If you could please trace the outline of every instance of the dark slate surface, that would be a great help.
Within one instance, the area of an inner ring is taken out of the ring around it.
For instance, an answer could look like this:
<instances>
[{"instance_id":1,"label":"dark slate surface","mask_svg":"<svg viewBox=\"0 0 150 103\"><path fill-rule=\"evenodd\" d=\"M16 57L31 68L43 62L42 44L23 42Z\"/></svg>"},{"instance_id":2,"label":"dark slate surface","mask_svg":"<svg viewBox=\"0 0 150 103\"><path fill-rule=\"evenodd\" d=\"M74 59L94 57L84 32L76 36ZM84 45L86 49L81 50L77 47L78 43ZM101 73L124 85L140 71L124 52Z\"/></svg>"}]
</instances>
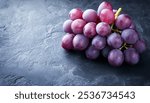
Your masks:
<instances>
[{"instance_id":1,"label":"dark slate surface","mask_svg":"<svg viewBox=\"0 0 150 103\"><path fill-rule=\"evenodd\" d=\"M65 51L60 47L62 35L66 34L62 31L62 26L63 22L68 18L68 13L71 9L75 7L79 7L84 10L88 8L92 8L96 10L99 4L103 0L0 0L0 85L150 85L150 42L147 40L150 40L150 6L149 8L150 1L142 0L110 0L116 9L122 7L124 11L131 15L142 37L146 39L148 46L148 50L142 55L141 60L139 64L135 66L124 65L118 68L111 67L107 62L100 59L96 61L92 61L88 60L82 55L80 53L74 52L69 53Z\"/></svg>"}]
</instances>

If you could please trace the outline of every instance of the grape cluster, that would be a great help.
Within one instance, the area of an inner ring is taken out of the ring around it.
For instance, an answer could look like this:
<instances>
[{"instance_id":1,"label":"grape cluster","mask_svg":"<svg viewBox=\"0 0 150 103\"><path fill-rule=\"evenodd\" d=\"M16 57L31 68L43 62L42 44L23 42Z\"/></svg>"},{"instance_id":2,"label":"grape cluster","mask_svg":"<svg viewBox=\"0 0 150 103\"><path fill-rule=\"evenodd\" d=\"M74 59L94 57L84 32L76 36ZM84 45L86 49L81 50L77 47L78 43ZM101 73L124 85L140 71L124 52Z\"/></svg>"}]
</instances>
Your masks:
<instances>
[{"instance_id":1,"label":"grape cluster","mask_svg":"<svg viewBox=\"0 0 150 103\"><path fill-rule=\"evenodd\" d=\"M122 8L117 9L119 10L114 10L109 2L108 2L103 1L99 6L97 12L96 11L92 9L88 9L83 12L80 8L76 8L71 10L69 14L69 20L66 20L63 25L63 29L66 34L62 39L62 47L67 50L72 50L83 51L88 59L96 59L101 55L108 59L109 64L113 66L120 66L125 62L129 64L134 65L138 63L139 62L140 54L144 52L146 50L146 46L145 41L141 38L140 37L136 29L136 27L131 18L128 14L120 14Z\"/></svg>"}]
</instances>

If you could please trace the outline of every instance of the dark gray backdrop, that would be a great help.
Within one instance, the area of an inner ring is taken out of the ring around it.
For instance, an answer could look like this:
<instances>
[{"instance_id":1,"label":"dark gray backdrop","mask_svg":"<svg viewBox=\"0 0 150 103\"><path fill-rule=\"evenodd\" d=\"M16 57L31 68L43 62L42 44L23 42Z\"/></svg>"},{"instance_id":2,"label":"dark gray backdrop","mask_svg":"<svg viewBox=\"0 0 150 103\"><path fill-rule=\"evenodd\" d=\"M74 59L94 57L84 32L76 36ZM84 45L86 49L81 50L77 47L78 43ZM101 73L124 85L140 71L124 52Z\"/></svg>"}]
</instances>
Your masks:
<instances>
[{"instance_id":1,"label":"dark gray backdrop","mask_svg":"<svg viewBox=\"0 0 150 103\"><path fill-rule=\"evenodd\" d=\"M91 61L86 59L81 53L73 52L69 53L64 51L60 46L62 36L65 34L62 30L62 25L65 20L68 19L68 14L71 9L76 7L80 7L84 10L90 8L94 9L96 10L99 4L103 0L0 0L0 85L150 85L150 50L149 46L150 34L150 6L149 8L150 1L142 0L109 0L112 4L115 9L122 7L123 11L131 15L136 25L139 32L147 41L148 49L142 56L139 64L135 66L124 65L118 68L111 67L107 62L100 59L96 61Z\"/></svg>"}]
</instances>

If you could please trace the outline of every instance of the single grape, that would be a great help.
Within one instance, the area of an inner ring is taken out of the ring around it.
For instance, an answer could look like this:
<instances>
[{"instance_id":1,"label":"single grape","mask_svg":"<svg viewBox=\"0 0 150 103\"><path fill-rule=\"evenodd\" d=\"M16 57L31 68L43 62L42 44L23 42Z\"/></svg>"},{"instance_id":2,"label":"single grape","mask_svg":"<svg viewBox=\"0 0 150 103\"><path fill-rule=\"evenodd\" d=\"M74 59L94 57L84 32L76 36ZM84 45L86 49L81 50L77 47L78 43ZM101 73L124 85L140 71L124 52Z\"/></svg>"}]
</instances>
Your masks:
<instances>
[{"instance_id":1,"label":"single grape","mask_svg":"<svg viewBox=\"0 0 150 103\"><path fill-rule=\"evenodd\" d=\"M71 20L82 19L82 17L83 11L79 8L75 8L73 9L69 12L69 16Z\"/></svg>"},{"instance_id":2,"label":"single grape","mask_svg":"<svg viewBox=\"0 0 150 103\"><path fill-rule=\"evenodd\" d=\"M92 22L88 22L90 23L87 23L84 27L83 31L85 36L86 36L90 38L94 37L97 33L96 32L96 23Z\"/></svg>"},{"instance_id":3,"label":"single grape","mask_svg":"<svg viewBox=\"0 0 150 103\"><path fill-rule=\"evenodd\" d=\"M83 33L83 29L86 24L86 22L82 19L77 19L73 21L71 25L71 30L72 28L73 33L78 34L82 34Z\"/></svg>"},{"instance_id":4,"label":"single grape","mask_svg":"<svg viewBox=\"0 0 150 103\"><path fill-rule=\"evenodd\" d=\"M98 8L97 14L100 15L101 11L104 9L111 9L112 11L112 5L108 2L105 1L101 3Z\"/></svg>"},{"instance_id":5,"label":"single grape","mask_svg":"<svg viewBox=\"0 0 150 103\"><path fill-rule=\"evenodd\" d=\"M112 32L112 34L108 36L107 41L108 45L114 48L120 48L122 46L123 42L123 41L120 35L119 34L114 32L113 34Z\"/></svg>"},{"instance_id":6,"label":"single grape","mask_svg":"<svg viewBox=\"0 0 150 103\"><path fill-rule=\"evenodd\" d=\"M128 49L124 51L125 61L126 62L129 64L134 65L138 63L139 61L139 57L140 57L136 50L133 48L128 48Z\"/></svg>"},{"instance_id":7,"label":"single grape","mask_svg":"<svg viewBox=\"0 0 150 103\"><path fill-rule=\"evenodd\" d=\"M99 22L101 23L97 24L96 29L97 34L99 34L101 36L108 36L110 34L111 30L111 29L108 23L103 22Z\"/></svg>"},{"instance_id":8,"label":"single grape","mask_svg":"<svg viewBox=\"0 0 150 103\"><path fill-rule=\"evenodd\" d=\"M79 50L81 51L86 49L89 43L89 39L85 36L82 34L78 34L74 37L73 42L74 49Z\"/></svg>"},{"instance_id":9,"label":"single grape","mask_svg":"<svg viewBox=\"0 0 150 103\"><path fill-rule=\"evenodd\" d=\"M121 50L117 49L112 49L114 50L111 50L108 56L108 61L110 65L115 66L121 66L124 60L124 56Z\"/></svg>"},{"instance_id":10,"label":"single grape","mask_svg":"<svg viewBox=\"0 0 150 103\"><path fill-rule=\"evenodd\" d=\"M68 33L72 33L71 25L73 21L71 20L66 20L63 25L63 28L64 32Z\"/></svg>"},{"instance_id":11,"label":"single grape","mask_svg":"<svg viewBox=\"0 0 150 103\"><path fill-rule=\"evenodd\" d=\"M92 46L90 46L85 52L86 56L88 59L93 59L91 60L96 59L99 57L100 51L95 48Z\"/></svg>"},{"instance_id":12,"label":"single grape","mask_svg":"<svg viewBox=\"0 0 150 103\"><path fill-rule=\"evenodd\" d=\"M136 30L136 25L132 22L129 28L132 29Z\"/></svg>"},{"instance_id":13,"label":"single grape","mask_svg":"<svg viewBox=\"0 0 150 103\"><path fill-rule=\"evenodd\" d=\"M137 51L139 53L143 53L146 49L146 45L144 40L138 40L134 45L134 47Z\"/></svg>"},{"instance_id":14,"label":"single grape","mask_svg":"<svg viewBox=\"0 0 150 103\"><path fill-rule=\"evenodd\" d=\"M115 20L115 15L112 10L108 9L103 9L100 14L99 16L101 21L104 22L109 23L107 24L112 24Z\"/></svg>"},{"instance_id":15,"label":"single grape","mask_svg":"<svg viewBox=\"0 0 150 103\"><path fill-rule=\"evenodd\" d=\"M131 18L126 14L122 14L118 16L115 22L116 27L122 30L125 29L129 28L132 22Z\"/></svg>"},{"instance_id":16,"label":"single grape","mask_svg":"<svg viewBox=\"0 0 150 103\"><path fill-rule=\"evenodd\" d=\"M121 36L126 43L131 44L135 44L139 38L137 32L135 30L131 29L125 29L124 31L123 29Z\"/></svg>"},{"instance_id":17,"label":"single grape","mask_svg":"<svg viewBox=\"0 0 150 103\"><path fill-rule=\"evenodd\" d=\"M104 57L107 58L108 58L109 53L111 50L112 49L108 46L106 46L103 50L102 48L102 52L101 52Z\"/></svg>"},{"instance_id":18,"label":"single grape","mask_svg":"<svg viewBox=\"0 0 150 103\"><path fill-rule=\"evenodd\" d=\"M87 22L95 22L96 24L97 20L97 14L95 10L91 9L86 9L88 10L85 10L82 16L83 19Z\"/></svg>"},{"instance_id":19,"label":"single grape","mask_svg":"<svg viewBox=\"0 0 150 103\"><path fill-rule=\"evenodd\" d=\"M92 41L92 46L99 50L102 50L106 45L106 38L98 35L94 37Z\"/></svg>"},{"instance_id":20,"label":"single grape","mask_svg":"<svg viewBox=\"0 0 150 103\"><path fill-rule=\"evenodd\" d=\"M67 34L63 36L62 40L62 44L61 45L64 49L68 50L72 50L73 48L73 42L74 34L67 33Z\"/></svg>"}]
</instances>

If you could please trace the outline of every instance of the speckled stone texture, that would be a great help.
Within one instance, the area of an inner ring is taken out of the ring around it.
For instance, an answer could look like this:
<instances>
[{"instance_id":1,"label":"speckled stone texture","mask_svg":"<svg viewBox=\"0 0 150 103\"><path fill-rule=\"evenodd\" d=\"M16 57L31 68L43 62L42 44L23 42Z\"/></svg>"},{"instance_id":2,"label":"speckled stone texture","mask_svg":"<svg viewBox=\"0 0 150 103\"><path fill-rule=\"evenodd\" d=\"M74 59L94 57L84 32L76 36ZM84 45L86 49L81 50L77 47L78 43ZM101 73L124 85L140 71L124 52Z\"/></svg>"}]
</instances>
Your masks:
<instances>
[{"instance_id":1,"label":"speckled stone texture","mask_svg":"<svg viewBox=\"0 0 150 103\"><path fill-rule=\"evenodd\" d=\"M62 29L62 25L65 20L68 19L68 14L71 9L76 7L80 7L84 10L90 8L94 9L96 10L99 4L103 0L0 0L0 85L150 85L150 41L150 8L148 4L150 4L150 0L109 0L113 5L115 9L122 7L124 12L132 16L132 20L133 19L141 36L146 39L147 43L148 49L142 56L139 64L135 66L124 65L121 67L116 68L109 65L107 62L100 59L96 61L87 60L83 54L75 52L67 52L61 48L61 37L65 34Z\"/></svg>"}]
</instances>

